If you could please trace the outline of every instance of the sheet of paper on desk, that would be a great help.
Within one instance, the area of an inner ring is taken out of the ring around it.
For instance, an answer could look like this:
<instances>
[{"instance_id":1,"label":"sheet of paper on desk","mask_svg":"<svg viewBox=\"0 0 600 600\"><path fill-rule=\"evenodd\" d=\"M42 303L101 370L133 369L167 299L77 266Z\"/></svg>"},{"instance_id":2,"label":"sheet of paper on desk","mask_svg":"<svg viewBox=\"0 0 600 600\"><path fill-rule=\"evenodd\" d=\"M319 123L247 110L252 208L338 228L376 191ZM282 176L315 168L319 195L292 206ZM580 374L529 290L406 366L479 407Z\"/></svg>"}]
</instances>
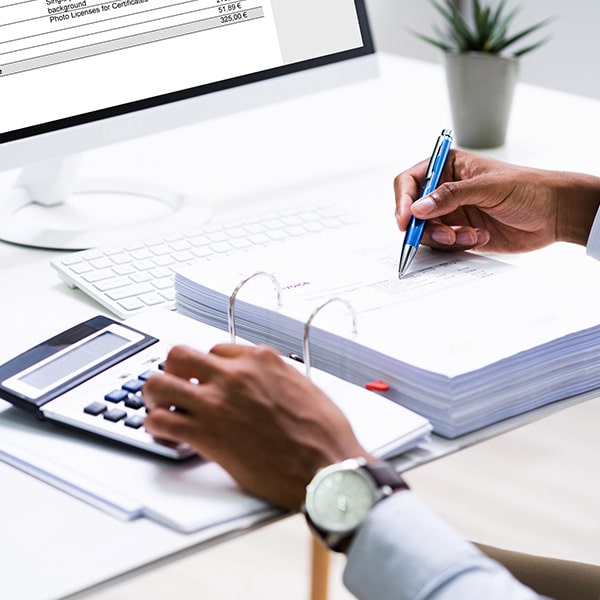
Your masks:
<instances>
[{"instance_id":1,"label":"sheet of paper on desk","mask_svg":"<svg viewBox=\"0 0 600 600\"><path fill-rule=\"evenodd\" d=\"M311 330L311 357L314 365L359 384L379 378L391 384L387 396L430 419L438 433L451 438L547 403L600 386L600 285L565 283L560 275L556 279L474 253L444 254L420 248L410 273L398 280L397 267L401 237L365 233L363 240L325 240L308 248L294 242L283 244L275 251L224 258L202 268L184 267L175 275L176 301L179 312L226 329L228 297L239 282L260 270L275 276L282 289L282 305L278 308L273 284L267 277L251 279L239 292L234 306L238 334L255 342L270 343L282 352L302 354L303 327L313 310L332 297L344 298L357 310L357 333L352 335L349 311L341 304L329 306L314 319Z\"/></svg>"},{"instance_id":2,"label":"sheet of paper on desk","mask_svg":"<svg viewBox=\"0 0 600 600\"><path fill-rule=\"evenodd\" d=\"M182 532L191 532L225 523L248 525L247 518L254 516L258 520L276 512L272 507L242 492L224 470L215 464L192 459L179 463L156 457L46 422L40 422L17 409L2 405L0 409L0 459L21 469L121 518L130 519L146 516ZM397 454L406 449L415 447L432 429L427 420L381 397L314 369L313 378L338 404L347 415L359 439L370 450L379 455ZM168 311L163 310L144 314L130 320L129 324L164 340L185 343L206 351L216 343L229 340L223 332ZM304 368L295 361L290 362L297 368Z\"/></svg>"}]
</instances>

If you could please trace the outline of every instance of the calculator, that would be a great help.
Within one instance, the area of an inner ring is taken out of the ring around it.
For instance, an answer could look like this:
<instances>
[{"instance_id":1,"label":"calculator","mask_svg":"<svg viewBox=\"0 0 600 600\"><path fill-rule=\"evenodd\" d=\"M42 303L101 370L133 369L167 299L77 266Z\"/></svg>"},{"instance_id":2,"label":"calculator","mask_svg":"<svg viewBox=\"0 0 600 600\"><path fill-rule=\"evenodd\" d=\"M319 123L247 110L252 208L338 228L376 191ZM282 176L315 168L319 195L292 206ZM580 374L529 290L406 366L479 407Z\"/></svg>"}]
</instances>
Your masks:
<instances>
[{"instance_id":1,"label":"calculator","mask_svg":"<svg viewBox=\"0 0 600 600\"><path fill-rule=\"evenodd\" d=\"M146 411L143 401L143 387L148 377L159 373L170 346L157 338L103 316L96 316L65 331L37 345L0 366L0 397L17 407L28 411L42 420L54 421L172 459L183 459L195 454L189 446L157 439L146 432L143 426Z\"/></svg>"}]
</instances>

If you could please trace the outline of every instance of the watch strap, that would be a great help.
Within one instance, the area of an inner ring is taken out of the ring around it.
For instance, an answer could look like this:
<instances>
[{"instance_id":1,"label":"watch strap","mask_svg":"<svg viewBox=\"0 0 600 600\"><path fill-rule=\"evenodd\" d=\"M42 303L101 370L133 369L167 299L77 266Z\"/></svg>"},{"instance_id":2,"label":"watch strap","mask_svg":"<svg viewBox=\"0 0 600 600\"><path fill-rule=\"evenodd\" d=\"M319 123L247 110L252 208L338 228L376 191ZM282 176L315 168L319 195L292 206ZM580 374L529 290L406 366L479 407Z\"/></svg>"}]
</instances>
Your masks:
<instances>
[{"instance_id":1,"label":"watch strap","mask_svg":"<svg viewBox=\"0 0 600 600\"><path fill-rule=\"evenodd\" d=\"M408 489L408 486L400 475L389 462L382 460L379 460L365 463L362 468L366 470L372 477L379 488L384 488L387 486L393 491L399 489Z\"/></svg>"}]
</instances>

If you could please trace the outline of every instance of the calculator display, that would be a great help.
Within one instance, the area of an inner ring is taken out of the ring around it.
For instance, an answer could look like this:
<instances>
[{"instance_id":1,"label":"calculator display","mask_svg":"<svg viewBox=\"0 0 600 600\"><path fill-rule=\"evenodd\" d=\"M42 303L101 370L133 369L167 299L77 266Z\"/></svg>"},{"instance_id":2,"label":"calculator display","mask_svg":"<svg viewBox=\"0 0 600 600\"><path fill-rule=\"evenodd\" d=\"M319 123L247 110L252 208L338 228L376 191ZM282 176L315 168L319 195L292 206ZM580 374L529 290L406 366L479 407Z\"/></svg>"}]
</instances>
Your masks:
<instances>
[{"instance_id":1,"label":"calculator display","mask_svg":"<svg viewBox=\"0 0 600 600\"><path fill-rule=\"evenodd\" d=\"M10 369L4 365L4 370L10 373L9 377L1 381L1 388L17 393L20 397L34 401L45 399L64 392L69 383L78 379L83 382L85 373L99 372L132 352L136 352L157 340L142 333L114 322L109 322L107 326L98 328L94 332L94 327L83 324L75 327L35 347L12 361ZM99 320L100 326L105 320Z\"/></svg>"},{"instance_id":2,"label":"calculator display","mask_svg":"<svg viewBox=\"0 0 600 600\"><path fill-rule=\"evenodd\" d=\"M127 345L131 340L109 331L105 331L72 349L60 354L53 359L19 377L18 380L38 390L44 389L55 384L71 374L78 371L87 366L95 363L100 359Z\"/></svg>"}]
</instances>

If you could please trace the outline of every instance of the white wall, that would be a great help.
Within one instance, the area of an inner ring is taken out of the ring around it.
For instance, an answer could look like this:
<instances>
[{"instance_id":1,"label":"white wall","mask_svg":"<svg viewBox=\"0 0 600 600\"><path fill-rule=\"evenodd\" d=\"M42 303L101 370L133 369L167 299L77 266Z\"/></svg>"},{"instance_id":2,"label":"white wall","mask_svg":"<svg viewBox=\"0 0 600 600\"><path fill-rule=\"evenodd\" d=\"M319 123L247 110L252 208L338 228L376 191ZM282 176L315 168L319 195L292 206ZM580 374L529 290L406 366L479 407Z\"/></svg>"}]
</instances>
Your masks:
<instances>
[{"instance_id":1,"label":"white wall","mask_svg":"<svg viewBox=\"0 0 600 600\"><path fill-rule=\"evenodd\" d=\"M600 3L596 0L526 0L520 1L510 0L508 7L521 6L521 11L514 23L515 30L524 28L549 16L555 17L555 21L550 24L547 30L551 37L547 44L523 57L521 67L521 80L530 83L600 98L600 49L598 45L598 30L600 26ZM396 53L439 63L439 55L436 49L423 42L410 33L409 29L429 34L433 22L440 22L438 14L428 0L366 0L377 47L380 51ZM470 4L470 0L463 0Z\"/></svg>"}]
</instances>

